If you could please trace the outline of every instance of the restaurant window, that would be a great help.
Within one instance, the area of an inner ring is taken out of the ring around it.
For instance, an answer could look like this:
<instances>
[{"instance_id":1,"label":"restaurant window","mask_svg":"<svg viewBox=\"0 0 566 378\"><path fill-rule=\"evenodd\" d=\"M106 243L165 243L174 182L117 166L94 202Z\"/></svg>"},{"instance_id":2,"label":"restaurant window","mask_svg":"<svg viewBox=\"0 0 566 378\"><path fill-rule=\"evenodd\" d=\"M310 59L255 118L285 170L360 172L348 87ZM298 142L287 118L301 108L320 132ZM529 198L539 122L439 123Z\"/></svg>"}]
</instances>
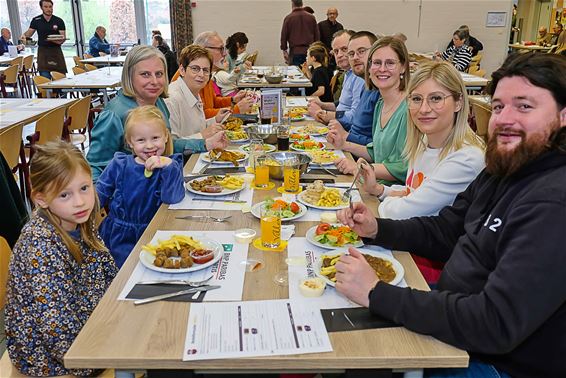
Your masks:
<instances>
[{"instance_id":1,"label":"restaurant window","mask_svg":"<svg viewBox=\"0 0 566 378\"><path fill-rule=\"evenodd\" d=\"M5 27L11 29L11 27L8 9L7 4L7 0L0 0L0 25L1 27ZM18 36L16 36L12 35L12 40L15 44L17 42Z\"/></svg>"},{"instance_id":2,"label":"restaurant window","mask_svg":"<svg viewBox=\"0 0 566 378\"><path fill-rule=\"evenodd\" d=\"M106 38L110 43L117 44L130 44L137 43L137 38L134 7L134 0L83 0L81 3L85 42L85 51L88 50L88 42L95 32L96 27L100 25L105 26L107 33Z\"/></svg>"},{"instance_id":3,"label":"restaurant window","mask_svg":"<svg viewBox=\"0 0 566 378\"><path fill-rule=\"evenodd\" d=\"M168 0L145 0L146 27L147 31L146 35L148 44L151 44L151 34L152 30L159 30L163 38L170 47L171 45L171 30L170 9Z\"/></svg>"}]
</instances>

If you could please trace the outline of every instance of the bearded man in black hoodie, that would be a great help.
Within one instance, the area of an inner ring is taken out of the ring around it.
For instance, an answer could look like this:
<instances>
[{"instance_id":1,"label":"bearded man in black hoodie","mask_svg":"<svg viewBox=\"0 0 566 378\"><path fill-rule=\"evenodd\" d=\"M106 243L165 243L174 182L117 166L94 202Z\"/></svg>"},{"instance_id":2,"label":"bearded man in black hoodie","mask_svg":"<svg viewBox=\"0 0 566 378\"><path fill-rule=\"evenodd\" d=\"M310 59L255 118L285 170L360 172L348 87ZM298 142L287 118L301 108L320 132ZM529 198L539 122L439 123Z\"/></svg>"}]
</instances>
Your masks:
<instances>
[{"instance_id":1,"label":"bearded man in black hoodie","mask_svg":"<svg viewBox=\"0 0 566 378\"><path fill-rule=\"evenodd\" d=\"M489 136L485 169L455 201L436 216L401 220L375 219L369 209L361 203L339 212L338 219L364 237L365 244L377 244L390 249L406 250L421 256L446 263L436 289L429 292L393 286L380 281L360 253L352 248L336 265L337 290L376 314L414 331L428 335L468 351L471 356L469 369L436 369L425 372L425 376L480 376L489 370L497 372L503 377L566 377L566 247L564 239L566 233L566 57L546 54L518 54L509 58L492 76L492 116L489 123Z\"/></svg>"}]
</instances>

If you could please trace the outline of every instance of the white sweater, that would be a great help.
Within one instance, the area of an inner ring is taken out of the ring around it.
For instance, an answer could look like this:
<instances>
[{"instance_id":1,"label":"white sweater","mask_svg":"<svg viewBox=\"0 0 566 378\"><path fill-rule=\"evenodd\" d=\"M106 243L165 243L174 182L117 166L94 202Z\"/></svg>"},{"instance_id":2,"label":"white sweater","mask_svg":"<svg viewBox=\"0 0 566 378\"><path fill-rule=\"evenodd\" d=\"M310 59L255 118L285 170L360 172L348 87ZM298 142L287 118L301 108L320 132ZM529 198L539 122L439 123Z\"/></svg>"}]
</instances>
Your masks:
<instances>
[{"instance_id":1,"label":"white sweater","mask_svg":"<svg viewBox=\"0 0 566 378\"><path fill-rule=\"evenodd\" d=\"M406 186L386 187L384 194L385 198L381 203L378 209L381 218L404 219L419 216L430 216L438 214L443 207L451 205L458 194L466 189L468 185L472 182L485 166L484 153L479 147L466 146L457 151L450 152L443 160L439 162L439 155L442 149L435 149L427 148L419 158L413 164L409 164L407 173ZM387 196L392 190L403 190L407 189L409 194L403 197Z\"/></svg>"}]
</instances>

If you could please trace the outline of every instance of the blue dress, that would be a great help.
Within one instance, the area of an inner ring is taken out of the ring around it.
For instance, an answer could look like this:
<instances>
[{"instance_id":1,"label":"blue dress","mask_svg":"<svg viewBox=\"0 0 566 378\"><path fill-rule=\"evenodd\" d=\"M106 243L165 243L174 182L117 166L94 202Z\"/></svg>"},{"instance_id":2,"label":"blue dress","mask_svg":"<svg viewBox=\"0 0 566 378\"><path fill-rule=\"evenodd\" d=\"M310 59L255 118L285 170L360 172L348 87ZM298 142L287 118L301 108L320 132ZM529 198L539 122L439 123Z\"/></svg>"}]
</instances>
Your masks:
<instances>
[{"instance_id":1,"label":"blue dress","mask_svg":"<svg viewBox=\"0 0 566 378\"><path fill-rule=\"evenodd\" d=\"M134 155L117 152L114 158L100 176L96 184L101 206L109 205L109 214L101 224L100 233L106 245L115 259L117 266L121 267L162 203L170 204L180 202L185 196L182 167L182 154L175 154L170 157L173 161L170 165L161 169L155 169L149 179L144 176L145 166L136 162Z\"/></svg>"}]
</instances>

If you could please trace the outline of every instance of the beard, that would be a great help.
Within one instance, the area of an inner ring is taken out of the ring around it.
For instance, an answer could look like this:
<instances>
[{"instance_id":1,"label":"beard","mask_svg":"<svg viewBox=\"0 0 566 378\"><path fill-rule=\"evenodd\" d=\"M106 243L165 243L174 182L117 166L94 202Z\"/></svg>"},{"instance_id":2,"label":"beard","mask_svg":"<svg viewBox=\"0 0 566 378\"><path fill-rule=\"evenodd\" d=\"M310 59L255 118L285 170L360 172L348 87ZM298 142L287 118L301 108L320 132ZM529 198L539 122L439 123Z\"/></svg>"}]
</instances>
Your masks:
<instances>
[{"instance_id":1,"label":"beard","mask_svg":"<svg viewBox=\"0 0 566 378\"><path fill-rule=\"evenodd\" d=\"M521 141L518 146L511 150L500 150L498 146L497 136L505 131L505 128L497 128L488 140L486 152L486 171L495 176L503 177L510 176L519 170L523 166L539 157L542 154L550 149L550 136L555 134L560 128L560 121L557 119L553 121L540 132L532 135L528 138L523 130L518 131L521 137Z\"/></svg>"}]
</instances>

